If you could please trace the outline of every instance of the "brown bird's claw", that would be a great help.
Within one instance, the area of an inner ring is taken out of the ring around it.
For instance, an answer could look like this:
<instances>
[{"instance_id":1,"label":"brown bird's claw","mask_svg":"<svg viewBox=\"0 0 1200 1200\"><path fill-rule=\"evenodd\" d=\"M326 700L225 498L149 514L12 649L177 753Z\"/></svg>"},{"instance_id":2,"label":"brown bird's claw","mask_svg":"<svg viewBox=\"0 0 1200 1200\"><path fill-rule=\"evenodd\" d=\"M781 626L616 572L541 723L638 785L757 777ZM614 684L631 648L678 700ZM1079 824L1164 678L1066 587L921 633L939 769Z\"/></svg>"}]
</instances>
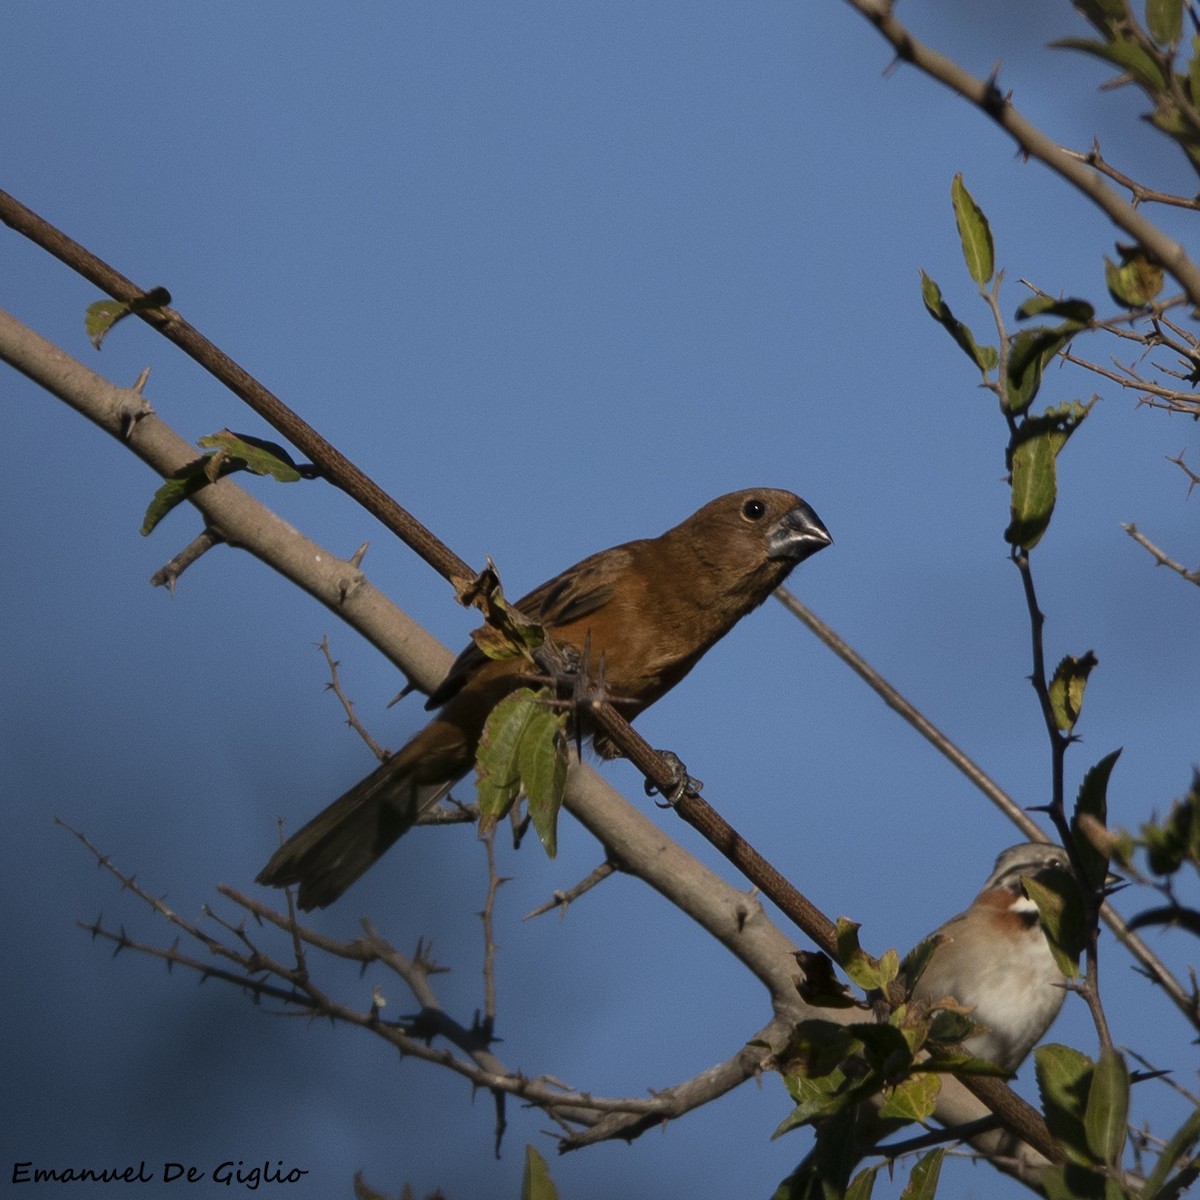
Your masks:
<instances>
[{"instance_id":1,"label":"brown bird's claw","mask_svg":"<svg viewBox=\"0 0 1200 1200\"><path fill-rule=\"evenodd\" d=\"M651 797L661 794L663 798L658 807L667 808L675 807L686 793L699 794L703 787L703 782L688 775L685 764L670 750L658 750L658 754L670 764L672 775L672 782L668 790L662 791L648 780L643 784L646 795Z\"/></svg>"}]
</instances>

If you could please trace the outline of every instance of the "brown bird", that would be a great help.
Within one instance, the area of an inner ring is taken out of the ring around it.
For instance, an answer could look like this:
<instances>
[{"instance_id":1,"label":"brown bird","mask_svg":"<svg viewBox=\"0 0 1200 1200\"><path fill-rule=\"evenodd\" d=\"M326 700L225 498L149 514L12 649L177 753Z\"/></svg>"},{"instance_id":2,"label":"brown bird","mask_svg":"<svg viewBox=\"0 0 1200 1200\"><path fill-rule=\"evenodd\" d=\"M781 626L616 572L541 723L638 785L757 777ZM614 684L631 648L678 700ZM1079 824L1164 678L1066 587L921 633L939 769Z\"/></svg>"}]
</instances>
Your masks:
<instances>
[{"instance_id":1,"label":"brown bird","mask_svg":"<svg viewBox=\"0 0 1200 1200\"><path fill-rule=\"evenodd\" d=\"M637 540L591 555L516 602L521 614L541 624L556 644L590 657L579 669L594 678L602 663L606 690L630 720L677 684L738 620L763 602L798 563L831 543L829 533L811 508L791 492L760 487L721 496L657 538ZM331 904L471 768L488 713L506 694L529 681L529 666L520 659L492 660L473 644L460 655L425 706L441 711L395 755L310 821L277 850L258 877L260 883L281 886L299 884L299 906L306 910ZM620 753L609 743L595 746L605 758Z\"/></svg>"}]
</instances>

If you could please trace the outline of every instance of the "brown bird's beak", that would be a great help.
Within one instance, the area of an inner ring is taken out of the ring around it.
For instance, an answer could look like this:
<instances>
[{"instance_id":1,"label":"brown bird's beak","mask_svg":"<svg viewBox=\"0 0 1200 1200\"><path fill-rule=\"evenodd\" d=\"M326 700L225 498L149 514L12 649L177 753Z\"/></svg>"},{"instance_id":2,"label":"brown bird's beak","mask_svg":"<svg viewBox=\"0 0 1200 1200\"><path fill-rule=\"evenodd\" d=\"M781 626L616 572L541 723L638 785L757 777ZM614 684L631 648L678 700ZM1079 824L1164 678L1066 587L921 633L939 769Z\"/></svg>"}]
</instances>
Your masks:
<instances>
[{"instance_id":1,"label":"brown bird's beak","mask_svg":"<svg viewBox=\"0 0 1200 1200\"><path fill-rule=\"evenodd\" d=\"M806 503L802 502L782 517L770 531L767 541L767 554L769 559L785 559L797 563L831 544L833 539L816 513Z\"/></svg>"}]
</instances>

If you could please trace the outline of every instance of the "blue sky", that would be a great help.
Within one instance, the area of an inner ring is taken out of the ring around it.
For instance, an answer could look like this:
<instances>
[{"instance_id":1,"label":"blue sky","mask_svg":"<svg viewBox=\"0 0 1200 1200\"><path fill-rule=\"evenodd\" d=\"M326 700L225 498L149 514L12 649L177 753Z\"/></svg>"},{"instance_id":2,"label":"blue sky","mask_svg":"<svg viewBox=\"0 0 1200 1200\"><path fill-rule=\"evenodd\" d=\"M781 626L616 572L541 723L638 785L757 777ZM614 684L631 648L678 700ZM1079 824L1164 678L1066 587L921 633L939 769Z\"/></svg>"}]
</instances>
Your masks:
<instances>
[{"instance_id":1,"label":"blue sky","mask_svg":"<svg viewBox=\"0 0 1200 1200\"><path fill-rule=\"evenodd\" d=\"M978 113L890 58L869 26L842 4L483 4L104 6L14 5L0 57L2 186L144 286L164 284L185 316L293 407L472 564L492 555L515 595L598 547L662 531L716 494L756 483L795 489L822 515L837 544L793 575L792 587L1025 805L1046 800L1049 756L1028 676L1028 623L1005 545L1004 426L968 363L920 306L919 267L982 336L987 320L962 267L948 193L958 170L993 221L1009 314L1026 295L1018 280L1104 302L1101 263L1115 232L1043 168L1023 163ZM156 481L145 468L11 371L0 375L10 438L2 482L2 769L11 817L0 870L8 980L4 1159L64 1165L279 1160L311 1171L289 1196L346 1194L355 1167L384 1190L516 1197L524 1142L541 1145L565 1200L652 1191L665 1197L766 1195L808 1147L805 1133L768 1140L790 1105L774 1077L639 1140L554 1160L544 1117L512 1107L502 1158L492 1157L492 1106L454 1080L345 1031L267 1016L231 991L93 943L74 924L100 913L146 940L171 940L51 819L69 820L177 910L198 915L219 880L246 888L272 847L279 814L294 827L370 768L369 755L341 723L315 643L328 632L361 717L393 747L417 726L418 703L386 711L397 674L329 614L235 550L210 554L168 596L146 582L199 528L193 513L177 511L147 540L136 531ZM965 905L1015 830L773 601L749 618L638 728L679 753L732 822L824 910L861 920L870 947L906 946ZM1133 827L1184 790L1196 754L1196 590L1152 564L1119 528L1130 520L1187 563L1196 562L1195 503L1164 456L1196 451L1195 428L1109 389L1061 459L1059 511L1035 558L1050 655L1098 653L1067 788L1116 745L1125 748L1109 794L1113 821ZM532 844L503 862L499 981L504 1057L525 1069L617 1095L670 1085L731 1054L769 1018L765 995L723 952L634 880L614 879L559 920L518 918L600 860L589 835L565 821L552 864ZM1011 23L966 6L913 0L903 18L980 75L999 58L1018 105L1068 146L1102 144L1125 169L1187 193L1195 178L1137 122L1136 96L1095 93L1100 67L1043 48L1080 24L1031 4ZM125 324L96 355L82 333L92 288L13 234L0 230L0 304L119 384L152 366L147 395L171 426L192 440L226 425L267 437L271 432L149 329ZM478 1004L482 850L462 831L415 834L319 925L349 938L364 911L403 949L434 939L445 1005L466 1019ZM439 577L329 487L250 485L292 523L340 555L370 539L370 578L453 648L472 624ZM1187 1031L1109 941L1104 980L1116 1036L1193 1080ZM1016 1195L989 1170L956 1164L947 1195ZM1070 1001L1055 1035L1089 1050L1095 1043L1080 1004ZM1090 396L1093 380L1050 371L1045 402ZM1138 1097L1161 1131L1179 1111L1162 1087ZM660 813L673 837L733 878L682 824ZM633 799L642 794L636 773L619 763L604 773ZM1152 939L1177 966L1189 949L1179 935Z\"/></svg>"}]
</instances>

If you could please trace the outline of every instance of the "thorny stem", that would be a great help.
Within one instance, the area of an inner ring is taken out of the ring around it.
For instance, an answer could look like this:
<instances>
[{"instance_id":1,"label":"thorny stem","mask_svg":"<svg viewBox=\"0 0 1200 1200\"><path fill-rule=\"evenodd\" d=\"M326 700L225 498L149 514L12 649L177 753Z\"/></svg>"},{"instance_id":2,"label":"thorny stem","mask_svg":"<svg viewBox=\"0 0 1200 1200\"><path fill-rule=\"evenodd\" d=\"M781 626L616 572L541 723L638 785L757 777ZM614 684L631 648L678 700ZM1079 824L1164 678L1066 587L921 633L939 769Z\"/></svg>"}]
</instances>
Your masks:
<instances>
[{"instance_id":1,"label":"thorny stem","mask_svg":"<svg viewBox=\"0 0 1200 1200\"><path fill-rule=\"evenodd\" d=\"M484 1026L489 1033L494 1029L497 1012L495 978L496 945L494 921L495 903L498 890L506 880L497 872L495 852L495 826L480 838L484 846L487 861L488 879L485 905L480 914L484 936L483 974L484 978Z\"/></svg>"},{"instance_id":2,"label":"thorny stem","mask_svg":"<svg viewBox=\"0 0 1200 1200\"><path fill-rule=\"evenodd\" d=\"M1038 700L1051 746L1051 797L1047 811L1065 845L1071 835L1064 814L1064 770L1065 752L1071 739L1059 730L1050 698L1046 674L1043 635L1045 618L1038 604L1028 553L1014 545L1011 557L1020 574L1030 622L1032 657L1031 682Z\"/></svg>"}]
</instances>

